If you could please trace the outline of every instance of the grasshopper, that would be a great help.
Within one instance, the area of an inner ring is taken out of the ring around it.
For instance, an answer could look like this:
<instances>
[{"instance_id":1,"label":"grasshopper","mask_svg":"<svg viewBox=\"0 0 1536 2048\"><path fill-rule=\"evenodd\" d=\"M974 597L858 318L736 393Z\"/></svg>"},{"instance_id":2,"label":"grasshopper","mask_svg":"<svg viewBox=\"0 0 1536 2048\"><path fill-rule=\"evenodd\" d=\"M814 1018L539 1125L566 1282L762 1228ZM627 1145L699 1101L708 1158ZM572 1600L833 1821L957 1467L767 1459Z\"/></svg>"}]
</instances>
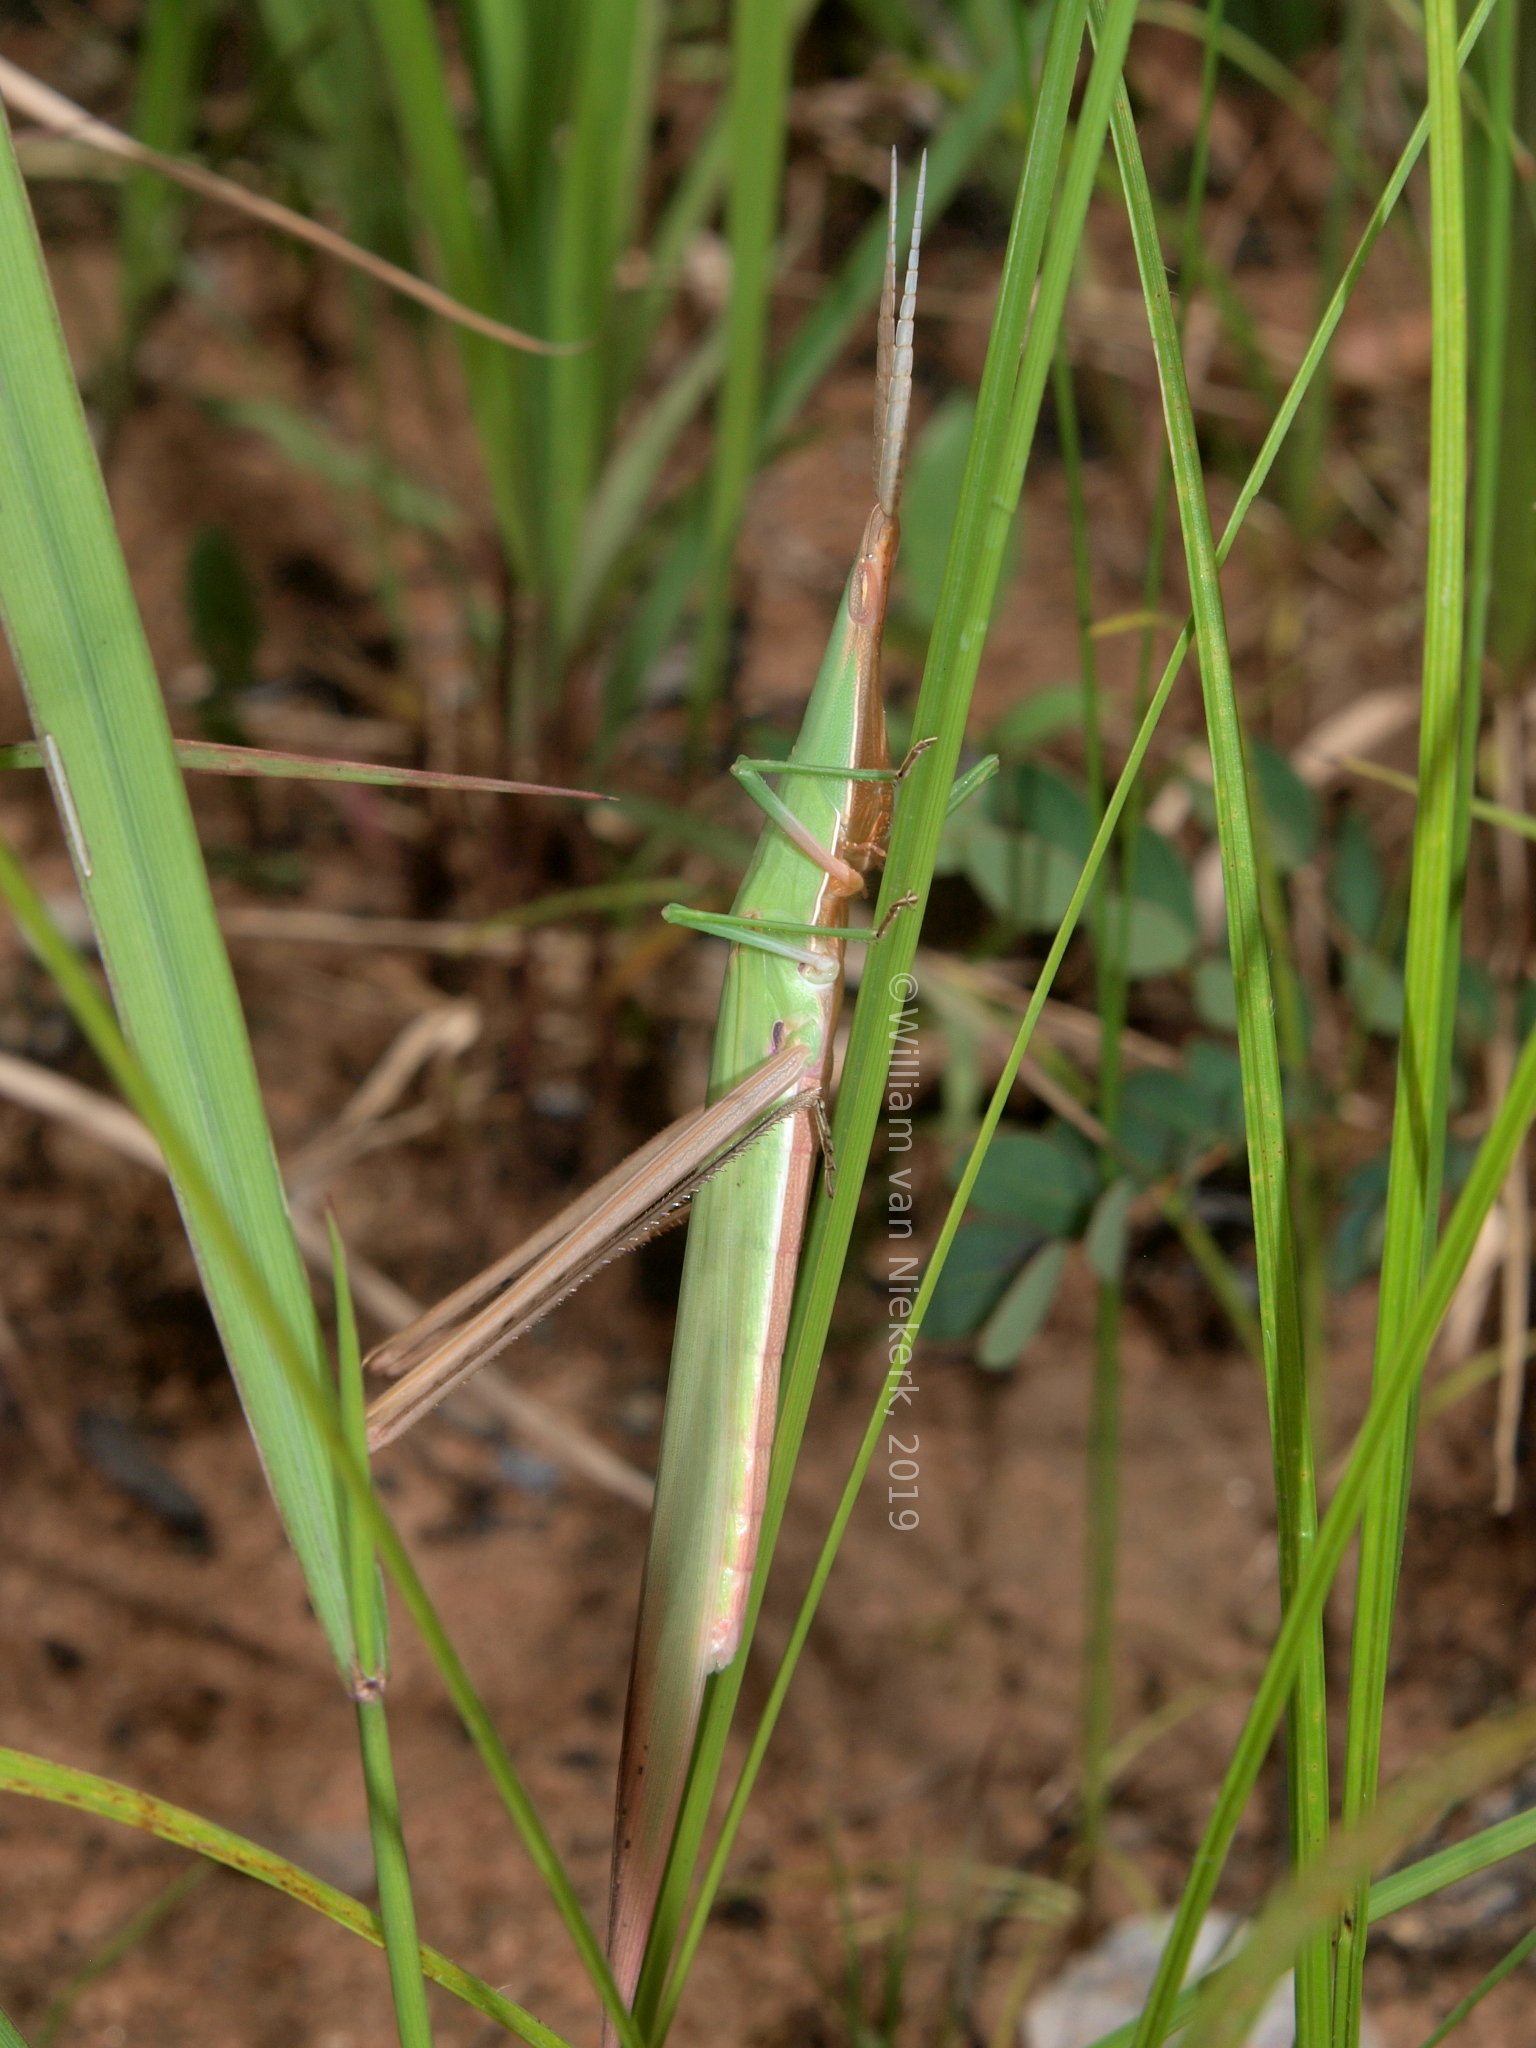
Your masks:
<instances>
[{"instance_id":1,"label":"grasshopper","mask_svg":"<svg viewBox=\"0 0 1536 2048\"><path fill-rule=\"evenodd\" d=\"M665 919L730 941L709 1084L710 1107L673 1125L527 1243L374 1354L374 1366L403 1376L369 1410L370 1447L387 1443L611 1257L691 1212L621 1753L611 1881L609 1957L623 1999L633 2000L694 1743L705 1681L736 1657L756 1554L776 1417L778 1378L817 1153L833 1168L824 1101L849 939L873 939L917 899L899 898L878 930L849 931L847 910L885 854L897 785L930 741L919 741L898 769L890 762L880 681L881 638L898 544L898 512L912 383L913 321L921 229L924 163L902 295L897 297L895 165L879 329L874 470L876 497L794 750L787 761L737 760L732 772L769 820L729 914L667 906ZM956 785L955 803L997 766L994 759Z\"/></svg>"}]
</instances>

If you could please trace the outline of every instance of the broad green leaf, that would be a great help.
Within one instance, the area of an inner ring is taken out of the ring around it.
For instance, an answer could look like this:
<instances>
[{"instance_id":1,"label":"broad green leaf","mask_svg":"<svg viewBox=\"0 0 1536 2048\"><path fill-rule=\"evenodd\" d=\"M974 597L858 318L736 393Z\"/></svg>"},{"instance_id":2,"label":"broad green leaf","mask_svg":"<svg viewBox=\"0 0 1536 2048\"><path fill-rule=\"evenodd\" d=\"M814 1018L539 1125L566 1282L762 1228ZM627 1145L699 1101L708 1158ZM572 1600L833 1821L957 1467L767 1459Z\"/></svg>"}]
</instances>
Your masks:
<instances>
[{"instance_id":1,"label":"broad green leaf","mask_svg":"<svg viewBox=\"0 0 1536 2048\"><path fill-rule=\"evenodd\" d=\"M467 522L460 508L373 451L357 448L340 439L322 419L276 400L229 397L205 401L209 414L232 427L260 435L297 468L315 476L336 491L369 493L391 521L448 539L462 533Z\"/></svg>"},{"instance_id":2,"label":"broad green leaf","mask_svg":"<svg viewBox=\"0 0 1536 2048\"><path fill-rule=\"evenodd\" d=\"M1263 741L1252 741L1249 749L1251 768L1268 821L1275 864L1285 874L1304 864L1315 853L1319 839L1318 804L1316 794L1298 775L1285 756Z\"/></svg>"},{"instance_id":3,"label":"broad green leaf","mask_svg":"<svg viewBox=\"0 0 1536 2048\"><path fill-rule=\"evenodd\" d=\"M6 277L6 318L0 322L0 605L82 888L125 1031L288 1322L295 1345L318 1377L327 1371L318 1322L291 1229L244 1027L158 687L64 346L8 133L0 125L0 273ZM330 1461L224 1258L212 1244L195 1239L204 1284L267 1471L319 1616L343 1673L351 1669L352 1642Z\"/></svg>"},{"instance_id":4,"label":"broad green leaf","mask_svg":"<svg viewBox=\"0 0 1536 2048\"><path fill-rule=\"evenodd\" d=\"M255 658L261 635L261 623L254 586L233 539L222 526L206 526L197 533L189 553L185 576L185 602L192 634L211 671L211 687L197 707L205 738L216 744L239 746L247 738L239 716L238 697L256 681Z\"/></svg>"},{"instance_id":5,"label":"broad green leaf","mask_svg":"<svg viewBox=\"0 0 1536 2048\"><path fill-rule=\"evenodd\" d=\"M1386 886L1378 853L1366 818L1353 806L1343 812L1335 837L1329 871L1329 894L1332 905L1347 929L1365 946L1376 945L1386 905Z\"/></svg>"},{"instance_id":6,"label":"broad green leaf","mask_svg":"<svg viewBox=\"0 0 1536 2048\"><path fill-rule=\"evenodd\" d=\"M1493 1036L1497 1021L1497 996L1494 983L1486 967L1465 953L1461 959L1457 1006L1457 1036L1472 1047L1483 1046Z\"/></svg>"},{"instance_id":7,"label":"broad green leaf","mask_svg":"<svg viewBox=\"0 0 1536 2048\"><path fill-rule=\"evenodd\" d=\"M1198 942L1197 930L1160 903L1138 896L1132 900L1125 958L1126 970L1134 980L1175 972L1188 964Z\"/></svg>"},{"instance_id":8,"label":"broad green leaf","mask_svg":"<svg viewBox=\"0 0 1536 2048\"><path fill-rule=\"evenodd\" d=\"M1090 1267L1099 1279L1107 1284L1117 1283L1123 1275L1128 1241L1129 1212L1137 1191L1134 1181L1124 1177L1113 1182L1100 1197L1094 1208L1083 1242L1085 1256Z\"/></svg>"},{"instance_id":9,"label":"broad green leaf","mask_svg":"<svg viewBox=\"0 0 1536 2048\"><path fill-rule=\"evenodd\" d=\"M1211 1028L1235 1032L1237 1023L1237 1008L1235 984L1229 959L1222 955L1213 955L1198 962L1192 978L1192 993L1197 1012L1202 1022Z\"/></svg>"},{"instance_id":10,"label":"broad green leaf","mask_svg":"<svg viewBox=\"0 0 1536 2048\"><path fill-rule=\"evenodd\" d=\"M1015 760L1064 732L1079 729L1083 716L1083 694L1079 685L1074 682L1049 685L1033 693L1011 708L986 734L986 745L1008 761Z\"/></svg>"},{"instance_id":11,"label":"broad green leaf","mask_svg":"<svg viewBox=\"0 0 1536 2048\"><path fill-rule=\"evenodd\" d=\"M1017 1364L1023 1351L1043 1326L1062 1280L1069 1249L1068 1243L1055 1239L1035 1253L1009 1287L981 1333L977 1350L978 1363L990 1371L1005 1370Z\"/></svg>"},{"instance_id":12,"label":"broad green leaf","mask_svg":"<svg viewBox=\"0 0 1536 2048\"><path fill-rule=\"evenodd\" d=\"M1168 913L1193 937L1198 932L1198 920L1189 871L1177 848L1165 837L1143 824L1137 835L1134 870L1131 880L1133 901L1156 904Z\"/></svg>"},{"instance_id":13,"label":"broad green leaf","mask_svg":"<svg viewBox=\"0 0 1536 2048\"><path fill-rule=\"evenodd\" d=\"M975 414L975 400L968 392L954 391L940 402L913 446L903 497L900 568L902 609L915 626L927 631L935 619L949 541L955 520ZM1019 529L1015 520L993 603L994 613L1006 595L1017 567Z\"/></svg>"},{"instance_id":14,"label":"broad green leaf","mask_svg":"<svg viewBox=\"0 0 1536 2048\"><path fill-rule=\"evenodd\" d=\"M1091 1160L1059 1137L1016 1131L1000 1133L993 1143L976 1182L973 1198L976 1207L988 1214L1031 1225L1050 1235L1073 1235L1097 1192L1097 1177Z\"/></svg>"},{"instance_id":15,"label":"broad green leaf","mask_svg":"<svg viewBox=\"0 0 1536 2048\"><path fill-rule=\"evenodd\" d=\"M1208 1040L1197 1039L1186 1046L1183 1059L1183 1072L1205 1102L1208 1120L1206 1128L1214 1135L1224 1136L1236 1145L1242 1145L1245 1134L1240 1062L1230 1047Z\"/></svg>"},{"instance_id":16,"label":"broad green leaf","mask_svg":"<svg viewBox=\"0 0 1536 2048\"><path fill-rule=\"evenodd\" d=\"M1387 1036L1397 1036L1402 1028L1405 998L1403 971L1370 952L1350 954L1345 963L1345 985L1357 1017L1365 1030Z\"/></svg>"},{"instance_id":17,"label":"broad green leaf","mask_svg":"<svg viewBox=\"0 0 1536 2048\"><path fill-rule=\"evenodd\" d=\"M1023 762L998 780L990 809L998 821L1039 837L1072 857L1074 882L1091 845L1093 829L1086 801L1079 789L1058 773L1036 762Z\"/></svg>"},{"instance_id":18,"label":"broad green leaf","mask_svg":"<svg viewBox=\"0 0 1536 2048\"><path fill-rule=\"evenodd\" d=\"M1027 930L1052 929L1059 924L1071 897L1082 863L1059 846L1034 833L1010 831L984 818L975 818L961 828L965 874L991 911L1011 924Z\"/></svg>"},{"instance_id":19,"label":"broad green leaf","mask_svg":"<svg viewBox=\"0 0 1536 2048\"><path fill-rule=\"evenodd\" d=\"M970 1220L961 1227L937 1285L924 1324L925 1335L940 1343L969 1337L992 1310L1021 1261L1040 1246L1042 1233L1027 1225L979 1218Z\"/></svg>"}]
</instances>

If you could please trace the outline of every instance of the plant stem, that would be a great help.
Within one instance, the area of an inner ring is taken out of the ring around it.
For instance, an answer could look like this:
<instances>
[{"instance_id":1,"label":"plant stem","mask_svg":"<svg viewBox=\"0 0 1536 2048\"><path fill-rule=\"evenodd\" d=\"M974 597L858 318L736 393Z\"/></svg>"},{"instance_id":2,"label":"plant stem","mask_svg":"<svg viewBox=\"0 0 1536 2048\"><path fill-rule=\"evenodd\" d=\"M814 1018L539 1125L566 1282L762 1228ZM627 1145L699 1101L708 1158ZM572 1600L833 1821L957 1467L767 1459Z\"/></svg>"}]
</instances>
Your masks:
<instances>
[{"instance_id":1,"label":"plant stem","mask_svg":"<svg viewBox=\"0 0 1536 2048\"><path fill-rule=\"evenodd\" d=\"M353 1689L383 1933L401 2048L431 2048L432 2035L410 1877L383 1697L388 1657L387 1622L372 1532L342 1486L337 1487L347 1544L349 1585L358 1657ZM340 1235L333 1216L330 1220L334 1287L337 1310L339 1417L343 1434L363 1473L368 1473L365 1397L357 1327Z\"/></svg>"}]
</instances>

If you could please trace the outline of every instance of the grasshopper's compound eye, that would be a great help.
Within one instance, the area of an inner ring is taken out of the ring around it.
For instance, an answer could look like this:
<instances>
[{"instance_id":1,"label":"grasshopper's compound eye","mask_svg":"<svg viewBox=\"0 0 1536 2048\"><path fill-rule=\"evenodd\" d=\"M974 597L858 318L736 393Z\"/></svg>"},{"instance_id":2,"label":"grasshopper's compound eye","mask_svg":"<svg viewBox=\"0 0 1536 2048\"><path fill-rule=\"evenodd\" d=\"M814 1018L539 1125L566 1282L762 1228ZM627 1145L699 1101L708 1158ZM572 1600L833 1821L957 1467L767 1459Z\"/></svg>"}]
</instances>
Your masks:
<instances>
[{"instance_id":1,"label":"grasshopper's compound eye","mask_svg":"<svg viewBox=\"0 0 1536 2048\"><path fill-rule=\"evenodd\" d=\"M867 560L861 560L854 569L850 584L849 603L849 615L853 622L860 625L869 623L874 613L873 589L874 581L872 566Z\"/></svg>"}]
</instances>

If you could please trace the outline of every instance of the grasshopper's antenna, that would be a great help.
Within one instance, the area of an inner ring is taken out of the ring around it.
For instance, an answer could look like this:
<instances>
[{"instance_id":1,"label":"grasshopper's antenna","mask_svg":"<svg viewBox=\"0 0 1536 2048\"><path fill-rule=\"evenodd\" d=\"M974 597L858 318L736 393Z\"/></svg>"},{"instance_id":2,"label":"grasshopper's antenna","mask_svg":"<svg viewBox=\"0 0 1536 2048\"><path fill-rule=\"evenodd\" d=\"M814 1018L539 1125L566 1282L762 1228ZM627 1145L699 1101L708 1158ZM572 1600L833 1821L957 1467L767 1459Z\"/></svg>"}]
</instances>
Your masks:
<instances>
[{"instance_id":1,"label":"grasshopper's antenna","mask_svg":"<svg viewBox=\"0 0 1536 2048\"><path fill-rule=\"evenodd\" d=\"M900 497L912 384L914 319L926 179L926 151L921 159L906 274L899 310L896 301L897 168L893 149L887 256L878 329L875 453L875 479L878 502L886 516L894 519Z\"/></svg>"}]
</instances>

